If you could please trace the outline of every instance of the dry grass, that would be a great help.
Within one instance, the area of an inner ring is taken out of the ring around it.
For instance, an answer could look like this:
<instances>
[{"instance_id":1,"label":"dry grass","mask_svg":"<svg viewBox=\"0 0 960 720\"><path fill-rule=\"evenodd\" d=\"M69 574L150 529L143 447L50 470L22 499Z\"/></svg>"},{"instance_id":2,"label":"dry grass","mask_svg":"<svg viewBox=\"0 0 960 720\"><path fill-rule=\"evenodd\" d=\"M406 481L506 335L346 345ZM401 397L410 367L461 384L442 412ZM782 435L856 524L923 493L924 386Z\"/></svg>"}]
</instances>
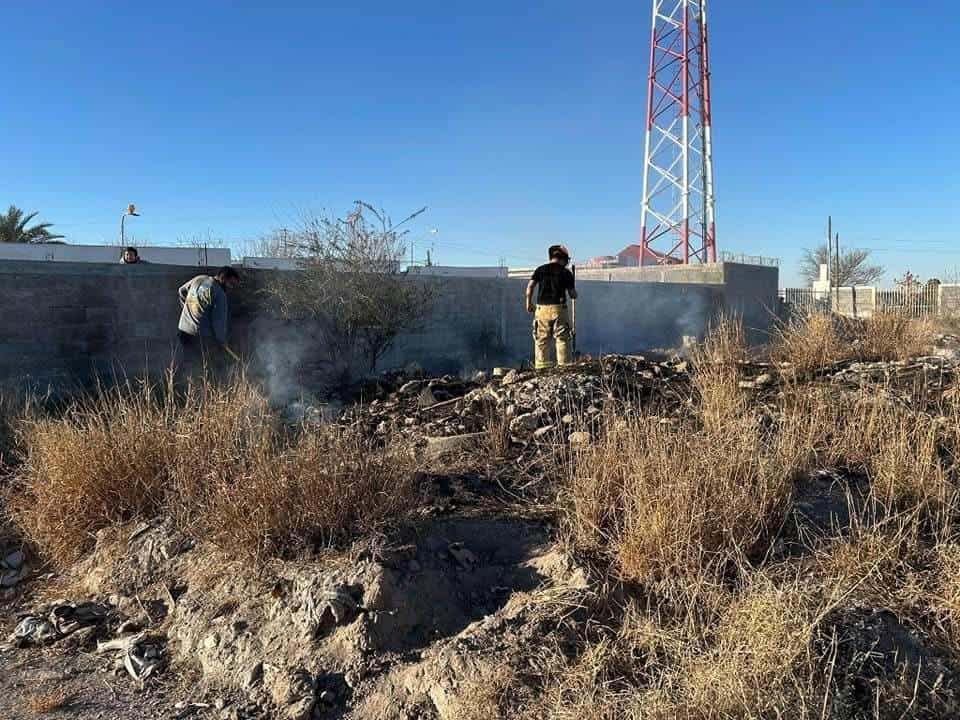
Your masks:
<instances>
[{"instance_id":1,"label":"dry grass","mask_svg":"<svg viewBox=\"0 0 960 720\"><path fill-rule=\"evenodd\" d=\"M898 313L879 313L864 319L852 319L821 313L814 313L789 320L777 328L771 350L772 359L780 363L788 363L798 377L805 378L835 364L848 361L889 361L902 360L924 354L929 350L937 327L932 320L912 318Z\"/></svg>"},{"instance_id":2,"label":"dry grass","mask_svg":"<svg viewBox=\"0 0 960 720\"><path fill-rule=\"evenodd\" d=\"M300 433L283 428L255 387L240 376L223 388L201 383L178 395L173 386L127 385L97 393L59 415L25 418L21 428L25 458L9 508L15 521L48 559L63 568L78 559L91 545L94 533L102 527L163 513L172 515L183 529L249 556L296 551L301 545L340 543L398 518L412 505L413 459L398 446L377 447L353 432L330 429Z\"/></svg>"},{"instance_id":3,"label":"dry grass","mask_svg":"<svg viewBox=\"0 0 960 720\"><path fill-rule=\"evenodd\" d=\"M54 688L54 689L38 691L28 694L24 699L23 704L25 709L33 715L41 715L50 714L62 709L66 708L70 701L70 694L65 690L61 688Z\"/></svg>"},{"instance_id":4,"label":"dry grass","mask_svg":"<svg viewBox=\"0 0 960 720\"><path fill-rule=\"evenodd\" d=\"M777 466L775 457L764 450L759 432L737 424L734 431L721 436L717 431L703 432L691 427L664 427L655 419L642 419L634 423L621 423L609 429L603 439L579 458L563 503L568 506L567 524L577 546L612 559L625 580L651 582L670 577L683 578L710 569L719 576L748 561L782 517L792 489L789 469Z\"/></svg>"},{"instance_id":5,"label":"dry grass","mask_svg":"<svg viewBox=\"0 0 960 720\"><path fill-rule=\"evenodd\" d=\"M692 378L692 385L697 394L699 414L705 430L709 433L722 432L731 422L736 423L746 410L749 396L738 386L742 376L742 365L749 359L744 329L741 322L722 317L705 339L693 352L691 358L695 369Z\"/></svg>"},{"instance_id":6,"label":"dry grass","mask_svg":"<svg viewBox=\"0 0 960 720\"><path fill-rule=\"evenodd\" d=\"M484 448L492 458L503 458L507 456L512 444L510 428L510 421L503 412L495 407L491 407L486 410L484 423L486 435L483 442Z\"/></svg>"},{"instance_id":7,"label":"dry grass","mask_svg":"<svg viewBox=\"0 0 960 720\"><path fill-rule=\"evenodd\" d=\"M936 418L895 401L883 391L789 386L770 420L737 385L737 332L728 326L702 348L695 364L695 405L689 418L666 426L653 417L609 422L596 445L577 459L558 504L572 548L608 568L613 584L623 583L633 600L602 636L585 635L578 653L557 655L544 677L545 689L535 717L648 720L652 718L863 718L946 717L957 714L955 676L941 670L947 662L960 669L960 464L960 413ZM833 325L815 317L786 337L777 350L803 372L812 372L840 359L901 359L926 347L930 326L881 317L862 327L854 351L843 350ZM811 536L800 554L786 557L777 547L789 521L798 480L814 469L827 469L849 478L862 478L863 497L849 509L848 528L825 538ZM923 656L917 668L875 649L846 618L883 609L927 641L937 658Z\"/></svg>"}]
</instances>

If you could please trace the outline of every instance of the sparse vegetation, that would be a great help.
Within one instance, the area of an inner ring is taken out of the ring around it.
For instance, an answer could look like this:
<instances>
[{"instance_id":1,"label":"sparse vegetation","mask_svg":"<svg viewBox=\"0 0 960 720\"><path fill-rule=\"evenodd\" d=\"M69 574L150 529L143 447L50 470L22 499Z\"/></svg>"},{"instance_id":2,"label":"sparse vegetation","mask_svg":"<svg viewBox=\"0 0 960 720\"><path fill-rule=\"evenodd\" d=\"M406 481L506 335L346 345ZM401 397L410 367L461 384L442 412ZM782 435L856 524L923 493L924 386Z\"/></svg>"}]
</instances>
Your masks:
<instances>
[{"instance_id":1,"label":"sparse vegetation","mask_svg":"<svg viewBox=\"0 0 960 720\"><path fill-rule=\"evenodd\" d=\"M886 312L863 319L851 319L823 313L815 313L794 317L781 324L775 332L771 354L774 361L787 364L801 380L843 361L888 361L903 360L923 354L931 344L936 324L928 319L917 319L898 313Z\"/></svg>"},{"instance_id":2,"label":"sparse vegetation","mask_svg":"<svg viewBox=\"0 0 960 720\"><path fill-rule=\"evenodd\" d=\"M200 382L179 395L171 382L163 386L129 384L96 393L66 409L61 415L27 417L20 428L25 456L10 507L13 518L47 558L64 568L87 552L97 529L163 512L172 516L184 530L211 538L223 546L255 557L292 551L305 545L339 543L402 516L412 501L413 462L409 454L390 444L382 448L347 430L328 428L301 434L282 426L258 390L240 375L224 387Z\"/></svg>"},{"instance_id":3,"label":"sparse vegetation","mask_svg":"<svg viewBox=\"0 0 960 720\"><path fill-rule=\"evenodd\" d=\"M606 718L947 717L957 713L955 680L960 654L956 641L957 520L960 516L960 472L955 465L960 419L956 412L937 418L897 403L878 391L790 386L771 424L755 401L745 402L729 360L737 358L735 329L723 324L700 351L694 385L701 400L685 422L663 425L656 416L615 422L574 467L560 507L572 545L607 569L613 583L630 587L626 606L604 632L589 638L573 658L559 654L544 680L544 703L537 718ZM859 344L847 352L829 319L817 316L786 331L776 354L811 372L843 358L899 359L917 351L930 332L924 323L881 317L857 327ZM829 518L825 535L805 532L794 498L809 472L822 469L846 479L850 516L842 528ZM928 638L930 656L916 657L917 638ZM870 654L878 642L894 655ZM874 631L864 617L883 627Z\"/></svg>"},{"instance_id":4,"label":"sparse vegetation","mask_svg":"<svg viewBox=\"0 0 960 720\"><path fill-rule=\"evenodd\" d=\"M61 688L53 688L53 689L37 691L27 695L24 702L25 708L28 712L35 716L45 715L53 713L64 708L69 704L70 696L68 692Z\"/></svg>"},{"instance_id":5,"label":"sparse vegetation","mask_svg":"<svg viewBox=\"0 0 960 720\"><path fill-rule=\"evenodd\" d=\"M738 323L723 320L690 358L691 373L673 407L637 401L618 413L616 403L574 417L571 426L590 423L589 440L574 450L538 450L539 473L557 483L553 509L560 544L590 580L543 603L513 595L509 625L522 626L523 607L538 606L538 647L518 657L481 645L482 631L502 626L476 622L458 641L477 651L457 688L444 690L450 716L606 720L773 718L932 718L957 716L960 700L960 408L947 402L916 403L885 382L848 388L818 378L839 362L909 359L924 352L933 335L928 323L887 315L853 323L817 314L784 326L771 349L770 385L743 382L753 371ZM310 544L344 544L396 522L414 506L414 461L404 447L343 429L325 428L302 432L283 427L254 386L238 377L222 391L200 384L178 395L171 387L127 386L99 393L56 416L32 414L19 423L24 458L12 514L31 540L61 567L81 556L98 528L157 513L171 516L181 530L252 557L292 553ZM501 483L519 472L508 418L487 408L478 467ZM466 574L478 558L452 543L450 561Z\"/></svg>"},{"instance_id":6,"label":"sparse vegetation","mask_svg":"<svg viewBox=\"0 0 960 720\"><path fill-rule=\"evenodd\" d=\"M305 216L300 227L285 239L287 252L298 261L299 271L276 278L266 290L281 317L307 323L317 332L316 347L325 356L332 377L346 377L353 367L364 367L372 372L392 346L400 333L414 331L429 313L436 291L434 285L410 280L399 272L405 253L403 225L421 214L423 209L395 224L383 211L358 201L354 210L344 218Z\"/></svg>"}]
</instances>

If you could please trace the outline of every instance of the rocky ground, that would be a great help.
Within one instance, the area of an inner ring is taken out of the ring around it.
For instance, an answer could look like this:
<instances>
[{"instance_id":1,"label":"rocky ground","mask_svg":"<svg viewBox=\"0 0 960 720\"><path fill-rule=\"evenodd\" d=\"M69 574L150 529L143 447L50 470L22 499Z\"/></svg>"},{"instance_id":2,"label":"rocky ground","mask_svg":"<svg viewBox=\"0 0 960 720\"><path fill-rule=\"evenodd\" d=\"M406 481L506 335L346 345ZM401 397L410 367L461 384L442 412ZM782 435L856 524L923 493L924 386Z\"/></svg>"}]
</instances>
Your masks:
<instances>
[{"instance_id":1,"label":"rocky ground","mask_svg":"<svg viewBox=\"0 0 960 720\"><path fill-rule=\"evenodd\" d=\"M667 421L687 411L691 393L688 361L680 357L610 356L544 375L503 368L471 378L431 378L394 374L366 384L361 403L348 406L337 418L305 404L290 411L297 422L333 421L358 427L375 437L407 436L430 463L422 478L424 503L417 520L386 536L367 539L346 551L255 566L240 562L216 547L184 537L164 518L100 532L92 554L67 574L55 575L18 549L15 537L4 537L0 615L7 640L0 649L0 717L129 718L357 718L457 719L478 716L476 687L497 683L507 667L514 675L535 674L541 648L568 643L598 597L590 572L558 544L554 519L525 484L537 462L593 441L602 416L648 408ZM895 363L841 363L811 381L848 387L870 385L914 399L922 386L924 403L940 403L954 380L958 358L947 337L936 354ZM857 496L833 477L813 475L800 487L794 510L812 532L836 532ZM867 611L837 624L891 646L893 652L934 657L910 631L882 613ZM784 383L794 381L788 367L755 362L743 366L741 385L772 407ZM461 461L483 455L484 463Z\"/></svg>"}]
</instances>

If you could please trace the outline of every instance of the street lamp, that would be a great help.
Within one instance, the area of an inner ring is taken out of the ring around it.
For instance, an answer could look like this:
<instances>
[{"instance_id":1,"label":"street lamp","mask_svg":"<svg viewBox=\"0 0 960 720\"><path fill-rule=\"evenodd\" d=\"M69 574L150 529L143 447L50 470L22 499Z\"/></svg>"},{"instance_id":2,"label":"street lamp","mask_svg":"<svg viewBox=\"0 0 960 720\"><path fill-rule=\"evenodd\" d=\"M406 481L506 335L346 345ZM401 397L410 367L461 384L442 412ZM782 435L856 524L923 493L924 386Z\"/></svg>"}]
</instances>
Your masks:
<instances>
[{"instance_id":1,"label":"street lamp","mask_svg":"<svg viewBox=\"0 0 960 720\"><path fill-rule=\"evenodd\" d=\"M125 229L124 224L126 216L139 216L139 214L136 210L136 206L132 203L128 205L127 209L124 213L121 218L121 246L124 247L126 246L125 239Z\"/></svg>"}]
</instances>

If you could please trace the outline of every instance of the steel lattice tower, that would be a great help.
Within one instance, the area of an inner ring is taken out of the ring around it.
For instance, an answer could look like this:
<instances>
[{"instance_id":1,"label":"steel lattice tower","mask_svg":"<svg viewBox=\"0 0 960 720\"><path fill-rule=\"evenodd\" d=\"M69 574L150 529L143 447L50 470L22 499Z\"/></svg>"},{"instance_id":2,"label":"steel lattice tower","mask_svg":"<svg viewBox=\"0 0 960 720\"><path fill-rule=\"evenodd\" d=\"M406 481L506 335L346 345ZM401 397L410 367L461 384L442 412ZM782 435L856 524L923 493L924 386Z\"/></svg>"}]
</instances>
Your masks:
<instances>
[{"instance_id":1,"label":"steel lattice tower","mask_svg":"<svg viewBox=\"0 0 960 720\"><path fill-rule=\"evenodd\" d=\"M710 78L706 8L707 0L654 0L643 183L642 229L642 263L671 263L716 262L715 212L712 155Z\"/></svg>"}]
</instances>

